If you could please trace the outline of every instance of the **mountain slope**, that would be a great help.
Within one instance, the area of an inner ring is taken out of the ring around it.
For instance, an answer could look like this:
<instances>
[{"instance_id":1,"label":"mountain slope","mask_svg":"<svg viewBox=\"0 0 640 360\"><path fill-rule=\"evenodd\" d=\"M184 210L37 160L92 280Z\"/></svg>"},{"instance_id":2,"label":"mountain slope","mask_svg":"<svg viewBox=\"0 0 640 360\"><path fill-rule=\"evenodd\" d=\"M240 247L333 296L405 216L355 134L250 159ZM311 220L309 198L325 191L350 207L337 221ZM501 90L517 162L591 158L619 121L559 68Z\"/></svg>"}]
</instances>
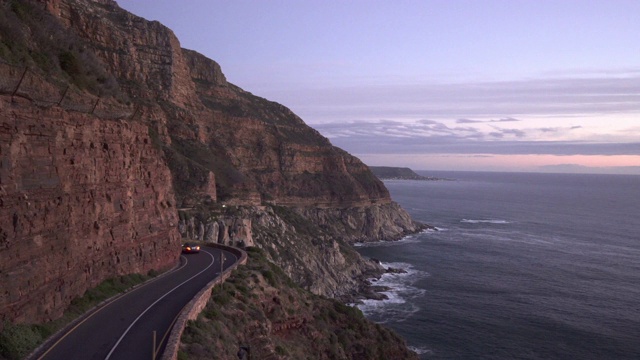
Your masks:
<instances>
[{"instance_id":1,"label":"mountain slope","mask_svg":"<svg viewBox=\"0 0 640 360\"><path fill-rule=\"evenodd\" d=\"M1 321L43 321L58 317L71 300L102 280L115 275L166 268L178 259L180 236L237 245L253 245L266 249L268 257L301 285L317 294L344 297L363 286L364 278L383 269L359 256L347 243L396 239L421 228L391 199L385 187L360 160L333 145L284 106L253 95L228 82L217 63L194 51L183 49L172 31L159 23L129 14L111 0L69 0L15 1L1 0L0 53L3 78L0 108L0 180L2 195L0 210L0 279L6 292L0 298ZM28 81L20 81L25 65Z\"/></svg>"}]
</instances>

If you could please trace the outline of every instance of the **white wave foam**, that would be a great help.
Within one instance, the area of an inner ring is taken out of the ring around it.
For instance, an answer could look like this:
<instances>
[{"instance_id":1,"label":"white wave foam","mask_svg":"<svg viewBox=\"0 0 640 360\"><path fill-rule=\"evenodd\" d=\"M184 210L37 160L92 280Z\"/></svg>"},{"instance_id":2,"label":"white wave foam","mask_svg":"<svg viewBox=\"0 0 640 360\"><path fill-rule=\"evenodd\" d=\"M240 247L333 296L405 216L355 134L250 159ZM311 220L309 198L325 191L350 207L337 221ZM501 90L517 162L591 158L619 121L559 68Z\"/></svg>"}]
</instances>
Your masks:
<instances>
[{"instance_id":1,"label":"white wave foam","mask_svg":"<svg viewBox=\"0 0 640 360\"><path fill-rule=\"evenodd\" d=\"M384 241L384 240L372 242L357 242L352 245L355 247L373 247L390 246L394 246L403 244L414 243L420 242L420 235L422 234L436 232L440 230L447 230L438 228L434 229L429 228L421 231L417 233L408 235L398 240L392 241Z\"/></svg>"},{"instance_id":2,"label":"white wave foam","mask_svg":"<svg viewBox=\"0 0 640 360\"><path fill-rule=\"evenodd\" d=\"M387 241L365 242L358 242L353 244L354 247L380 247L393 246L410 243L415 243L419 241L417 234L413 234L396 241Z\"/></svg>"},{"instance_id":3,"label":"white wave foam","mask_svg":"<svg viewBox=\"0 0 640 360\"><path fill-rule=\"evenodd\" d=\"M388 321L404 321L420 310L415 301L411 300L424 296L426 290L415 287L413 284L417 281L429 275L428 273L414 269L410 264L398 262L380 264L386 268L402 269L407 273L386 273L379 280L372 279L372 285L377 286L385 287L390 290L380 292L388 297L386 300L374 300L368 299L357 305L362 312L373 320L380 323L384 323Z\"/></svg>"},{"instance_id":4,"label":"white wave foam","mask_svg":"<svg viewBox=\"0 0 640 360\"><path fill-rule=\"evenodd\" d=\"M417 353L418 355L429 354L433 354L433 351L427 348L421 347L409 346L408 348L413 351Z\"/></svg>"},{"instance_id":5,"label":"white wave foam","mask_svg":"<svg viewBox=\"0 0 640 360\"><path fill-rule=\"evenodd\" d=\"M502 220L496 219L497 220L489 219L476 220L474 219L463 219L459 222L465 223L469 223L476 224L481 223L500 224L509 224L510 222L506 220Z\"/></svg>"},{"instance_id":6,"label":"white wave foam","mask_svg":"<svg viewBox=\"0 0 640 360\"><path fill-rule=\"evenodd\" d=\"M396 283L400 281L404 278L419 276L424 277L424 275L428 275L428 273L414 269L413 265L408 263L400 262L380 262L380 265L387 269L390 268L396 269L400 269L406 271L406 273L387 273L383 274L381 278L378 282L387 281L387 282Z\"/></svg>"}]
</instances>

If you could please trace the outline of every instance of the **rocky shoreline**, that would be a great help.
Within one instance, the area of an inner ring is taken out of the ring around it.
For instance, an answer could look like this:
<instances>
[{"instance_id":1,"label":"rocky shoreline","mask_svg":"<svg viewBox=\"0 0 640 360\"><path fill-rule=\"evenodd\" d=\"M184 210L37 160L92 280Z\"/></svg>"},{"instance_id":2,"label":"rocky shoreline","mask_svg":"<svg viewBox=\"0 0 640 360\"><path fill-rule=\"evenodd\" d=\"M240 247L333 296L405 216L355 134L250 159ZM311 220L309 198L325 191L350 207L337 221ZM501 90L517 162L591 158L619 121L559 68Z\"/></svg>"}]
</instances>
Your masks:
<instances>
[{"instance_id":1,"label":"rocky shoreline","mask_svg":"<svg viewBox=\"0 0 640 360\"><path fill-rule=\"evenodd\" d=\"M375 281L379 280L383 274L405 274L408 272L404 269L388 267L381 276L374 279L370 279L368 285L362 289L360 293L355 294L353 298L349 303L353 304L357 304L362 303L363 300L387 300L390 298L384 293L393 289L388 286L376 285Z\"/></svg>"}]
</instances>

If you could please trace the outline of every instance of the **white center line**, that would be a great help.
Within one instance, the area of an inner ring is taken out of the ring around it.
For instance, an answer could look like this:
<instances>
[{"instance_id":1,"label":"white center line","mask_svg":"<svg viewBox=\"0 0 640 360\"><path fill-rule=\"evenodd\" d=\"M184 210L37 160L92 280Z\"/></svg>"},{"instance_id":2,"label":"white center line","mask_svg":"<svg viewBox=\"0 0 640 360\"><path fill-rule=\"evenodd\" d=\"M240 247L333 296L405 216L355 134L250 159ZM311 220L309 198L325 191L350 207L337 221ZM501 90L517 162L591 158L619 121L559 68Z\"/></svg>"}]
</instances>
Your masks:
<instances>
[{"instance_id":1,"label":"white center line","mask_svg":"<svg viewBox=\"0 0 640 360\"><path fill-rule=\"evenodd\" d=\"M143 311L129 326L118 340L111 350L104 359L106 360L110 359L111 356L119 344L130 330L141 317L157 303L172 292L181 286L204 272L212 266L214 261L214 257L208 252L204 252L211 257L211 263L204 269L190 278L186 280L169 291L159 298Z\"/></svg>"}]
</instances>

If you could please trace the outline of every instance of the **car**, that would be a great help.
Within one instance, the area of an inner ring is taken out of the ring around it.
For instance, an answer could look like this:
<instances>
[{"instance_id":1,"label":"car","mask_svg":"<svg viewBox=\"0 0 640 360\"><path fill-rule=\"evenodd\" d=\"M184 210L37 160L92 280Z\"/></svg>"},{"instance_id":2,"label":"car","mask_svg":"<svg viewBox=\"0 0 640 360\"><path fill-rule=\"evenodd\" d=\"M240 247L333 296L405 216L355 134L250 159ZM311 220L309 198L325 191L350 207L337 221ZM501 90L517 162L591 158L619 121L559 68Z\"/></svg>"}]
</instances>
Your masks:
<instances>
[{"instance_id":1,"label":"car","mask_svg":"<svg viewBox=\"0 0 640 360\"><path fill-rule=\"evenodd\" d=\"M200 246L196 244L186 243L182 245L182 253L199 253L200 251Z\"/></svg>"}]
</instances>

